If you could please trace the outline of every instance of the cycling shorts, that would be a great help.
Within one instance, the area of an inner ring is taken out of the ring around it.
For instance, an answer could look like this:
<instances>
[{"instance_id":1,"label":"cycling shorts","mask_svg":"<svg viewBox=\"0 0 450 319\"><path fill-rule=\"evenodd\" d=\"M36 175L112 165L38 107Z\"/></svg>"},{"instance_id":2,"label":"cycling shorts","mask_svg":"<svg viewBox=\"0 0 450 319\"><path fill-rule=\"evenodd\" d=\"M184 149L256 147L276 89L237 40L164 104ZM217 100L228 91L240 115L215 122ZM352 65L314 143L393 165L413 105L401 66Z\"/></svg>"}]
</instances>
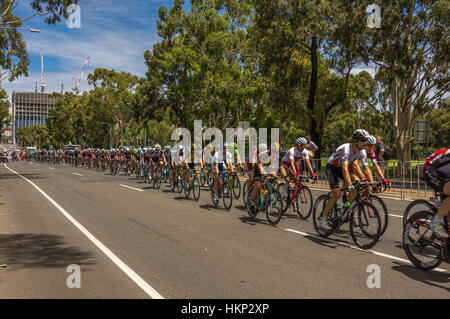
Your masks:
<instances>
[{"instance_id":1,"label":"cycling shorts","mask_svg":"<svg viewBox=\"0 0 450 319\"><path fill-rule=\"evenodd\" d=\"M340 188L339 181L339 179L345 180L344 179L342 172L342 168L327 164L325 169L328 181L329 181L330 187L331 189L336 188Z\"/></svg>"}]
</instances>

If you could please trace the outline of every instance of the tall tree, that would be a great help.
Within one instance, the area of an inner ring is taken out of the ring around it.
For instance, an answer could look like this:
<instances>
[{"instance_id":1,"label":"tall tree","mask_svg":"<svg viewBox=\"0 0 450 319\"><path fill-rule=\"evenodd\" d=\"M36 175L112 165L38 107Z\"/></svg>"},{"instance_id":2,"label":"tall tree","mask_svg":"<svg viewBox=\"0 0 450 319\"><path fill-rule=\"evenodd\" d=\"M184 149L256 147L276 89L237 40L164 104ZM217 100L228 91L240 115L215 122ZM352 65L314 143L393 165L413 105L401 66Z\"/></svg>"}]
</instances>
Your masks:
<instances>
[{"instance_id":1,"label":"tall tree","mask_svg":"<svg viewBox=\"0 0 450 319\"><path fill-rule=\"evenodd\" d=\"M449 22L450 10L449 2L445 0L430 1L426 0L400 0L396 1L385 1L380 4L382 12L381 19L381 29L371 29L366 26L366 17L365 8L374 1L344 2L338 2L344 14L342 28L347 31L344 38L351 39L353 51L367 64L371 62L378 67L377 81L381 82L386 94L386 103L392 113L392 126L395 143L400 161L410 161L412 136L415 120L437 105L448 93L450 86L449 70L450 28Z\"/></svg>"}]
</instances>

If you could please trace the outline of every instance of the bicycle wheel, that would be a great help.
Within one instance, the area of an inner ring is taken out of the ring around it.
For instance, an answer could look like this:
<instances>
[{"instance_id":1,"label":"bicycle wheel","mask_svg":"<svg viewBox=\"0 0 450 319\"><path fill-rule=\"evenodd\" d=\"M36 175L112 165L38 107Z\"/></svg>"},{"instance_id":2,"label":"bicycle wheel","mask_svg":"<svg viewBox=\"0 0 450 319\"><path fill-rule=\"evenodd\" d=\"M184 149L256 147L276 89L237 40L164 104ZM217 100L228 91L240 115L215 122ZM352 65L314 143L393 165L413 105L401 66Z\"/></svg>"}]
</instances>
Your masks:
<instances>
[{"instance_id":1,"label":"bicycle wheel","mask_svg":"<svg viewBox=\"0 0 450 319\"><path fill-rule=\"evenodd\" d=\"M200 179L199 177L200 185L203 187L205 185L206 181L206 176L204 171L202 170L200 173Z\"/></svg>"},{"instance_id":2,"label":"bicycle wheel","mask_svg":"<svg viewBox=\"0 0 450 319\"><path fill-rule=\"evenodd\" d=\"M350 215L349 225L350 231L352 238L356 245L362 249L369 249L375 246L379 239L380 234L381 230L381 222L380 217L377 210L374 205L370 203L365 201L361 201L358 205L354 207ZM357 220L357 225L355 224Z\"/></svg>"},{"instance_id":3,"label":"bicycle wheel","mask_svg":"<svg viewBox=\"0 0 450 319\"><path fill-rule=\"evenodd\" d=\"M239 178L237 174L234 174L232 178L233 178L233 183L232 188L234 197L237 201L240 197L241 193L241 186Z\"/></svg>"},{"instance_id":4,"label":"bicycle wheel","mask_svg":"<svg viewBox=\"0 0 450 319\"><path fill-rule=\"evenodd\" d=\"M317 233L322 237L327 237L333 233L334 229L335 228L333 228L329 230L325 230L319 227L319 220L322 216L327 202L330 198L329 194L325 194L318 197L313 206L313 225ZM329 212L328 219L331 225L335 227L334 219L335 221L334 215L334 211L333 209Z\"/></svg>"},{"instance_id":5,"label":"bicycle wheel","mask_svg":"<svg viewBox=\"0 0 450 319\"><path fill-rule=\"evenodd\" d=\"M288 183L284 182L282 182L278 184L277 189L282 199L283 205L282 212L285 213L290 206L291 196L289 187Z\"/></svg>"},{"instance_id":6,"label":"bicycle wheel","mask_svg":"<svg viewBox=\"0 0 450 319\"><path fill-rule=\"evenodd\" d=\"M246 204L247 212L250 218L253 219L256 217L259 212L259 195L256 199L255 207L254 211L252 211L249 204L250 202L251 190L249 190L246 195Z\"/></svg>"},{"instance_id":7,"label":"bicycle wheel","mask_svg":"<svg viewBox=\"0 0 450 319\"><path fill-rule=\"evenodd\" d=\"M183 184L182 179L184 178L180 175L182 174L177 174L176 181L178 194L179 192L180 194L183 190Z\"/></svg>"},{"instance_id":8,"label":"bicycle wheel","mask_svg":"<svg viewBox=\"0 0 450 319\"><path fill-rule=\"evenodd\" d=\"M430 210L433 206L431 203L426 200L422 199L417 199L419 200L415 200L408 205L404 213L403 218L403 226L405 226L410 216L417 211Z\"/></svg>"},{"instance_id":9,"label":"bicycle wheel","mask_svg":"<svg viewBox=\"0 0 450 319\"><path fill-rule=\"evenodd\" d=\"M428 211L423 210L415 213L409 218L404 228L403 235L403 247L408 258L417 268L428 271L437 267L442 262L441 258L442 242L433 232L430 227L431 222L434 216Z\"/></svg>"},{"instance_id":10,"label":"bicycle wheel","mask_svg":"<svg viewBox=\"0 0 450 319\"><path fill-rule=\"evenodd\" d=\"M193 179L192 184L192 188L193 196L196 201L198 201L200 196L200 182L197 176L194 176Z\"/></svg>"},{"instance_id":11,"label":"bicycle wheel","mask_svg":"<svg viewBox=\"0 0 450 319\"><path fill-rule=\"evenodd\" d=\"M248 195L247 193L248 181L247 179L244 183L242 192L244 205L246 206L247 204L247 199Z\"/></svg>"},{"instance_id":12,"label":"bicycle wheel","mask_svg":"<svg viewBox=\"0 0 450 319\"><path fill-rule=\"evenodd\" d=\"M156 182L155 180L156 189L160 189L162 181L162 177L160 172L158 172L155 176L155 178Z\"/></svg>"},{"instance_id":13,"label":"bicycle wheel","mask_svg":"<svg viewBox=\"0 0 450 319\"><path fill-rule=\"evenodd\" d=\"M266 217L270 224L274 226L278 224L282 216L283 212L283 207L282 198L278 190L274 189L273 189L271 193L267 199L266 200L265 206L266 210Z\"/></svg>"},{"instance_id":14,"label":"bicycle wheel","mask_svg":"<svg viewBox=\"0 0 450 319\"><path fill-rule=\"evenodd\" d=\"M374 195L369 195L369 202L374 205L377 210L379 215L380 215L381 226L380 237L383 235L387 228L389 219L388 213L388 209L386 205L383 200L379 197Z\"/></svg>"},{"instance_id":15,"label":"bicycle wheel","mask_svg":"<svg viewBox=\"0 0 450 319\"><path fill-rule=\"evenodd\" d=\"M184 181L183 188L184 188L184 192L186 199L188 199L190 195L191 187L191 183Z\"/></svg>"},{"instance_id":16,"label":"bicycle wheel","mask_svg":"<svg viewBox=\"0 0 450 319\"><path fill-rule=\"evenodd\" d=\"M233 197L232 188L230 184L228 183L224 183L222 187L222 193L223 203L226 210L228 211L231 209Z\"/></svg>"},{"instance_id":17,"label":"bicycle wheel","mask_svg":"<svg viewBox=\"0 0 450 319\"><path fill-rule=\"evenodd\" d=\"M310 190L307 186L302 186L302 188L298 190L296 197L295 206L297 213L301 219L307 219L310 215L312 211L313 205L313 199L312 194Z\"/></svg>"}]
</instances>

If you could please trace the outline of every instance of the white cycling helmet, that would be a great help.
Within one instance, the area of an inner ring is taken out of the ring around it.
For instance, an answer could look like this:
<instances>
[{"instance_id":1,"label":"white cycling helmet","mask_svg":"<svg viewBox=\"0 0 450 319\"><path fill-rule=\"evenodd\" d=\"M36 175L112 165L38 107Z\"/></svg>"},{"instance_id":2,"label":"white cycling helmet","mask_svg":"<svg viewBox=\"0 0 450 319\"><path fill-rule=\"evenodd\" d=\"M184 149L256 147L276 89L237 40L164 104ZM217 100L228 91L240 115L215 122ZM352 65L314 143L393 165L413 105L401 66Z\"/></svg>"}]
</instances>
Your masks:
<instances>
[{"instance_id":1,"label":"white cycling helmet","mask_svg":"<svg viewBox=\"0 0 450 319\"><path fill-rule=\"evenodd\" d=\"M376 143L376 138L374 136L370 135L367 140L367 143L373 145L377 144Z\"/></svg>"},{"instance_id":2,"label":"white cycling helmet","mask_svg":"<svg viewBox=\"0 0 450 319\"><path fill-rule=\"evenodd\" d=\"M262 152L266 151L267 149L267 145L264 143L260 143L258 146L259 151Z\"/></svg>"},{"instance_id":3,"label":"white cycling helmet","mask_svg":"<svg viewBox=\"0 0 450 319\"><path fill-rule=\"evenodd\" d=\"M157 144L156 143L155 148L156 150L160 150L161 149L161 145Z\"/></svg>"},{"instance_id":4,"label":"white cycling helmet","mask_svg":"<svg viewBox=\"0 0 450 319\"><path fill-rule=\"evenodd\" d=\"M143 151L147 151L147 148L145 147L144 146Z\"/></svg>"},{"instance_id":5,"label":"white cycling helmet","mask_svg":"<svg viewBox=\"0 0 450 319\"><path fill-rule=\"evenodd\" d=\"M367 131L362 129L357 129L353 134L353 138L364 142L367 141L367 140L370 135Z\"/></svg>"},{"instance_id":6,"label":"white cycling helmet","mask_svg":"<svg viewBox=\"0 0 450 319\"><path fill-rule=\"evenodd\" d=\"M307 144L307 142L306 138L300 137L296 139L296 143L297 145L300 144Z\"/></svg>"}]
</instances>

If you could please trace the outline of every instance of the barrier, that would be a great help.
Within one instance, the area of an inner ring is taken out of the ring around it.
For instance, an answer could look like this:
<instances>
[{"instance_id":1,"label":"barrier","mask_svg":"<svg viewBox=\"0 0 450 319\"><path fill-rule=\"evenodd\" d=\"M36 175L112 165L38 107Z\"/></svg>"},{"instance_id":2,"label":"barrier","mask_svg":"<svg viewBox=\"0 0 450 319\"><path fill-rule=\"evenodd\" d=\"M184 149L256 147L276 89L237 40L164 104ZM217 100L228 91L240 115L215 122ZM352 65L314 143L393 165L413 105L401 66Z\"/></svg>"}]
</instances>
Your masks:
<instances>
[{"instance_id":1,"label":"barrier","mask_svg":"<svg viewBox=\"0 0 450 319\"><path fill-rule=\"evenodd\" d=\"M421 197L427 199L430 197L434 196L434 191L427 186L425 182L422 181L422 172L424 161L417 160L404 162L398 161L379 161L377 162L385 178L391 181L391 188L386 190L385 193L401 199ZM315 173L318 177L316 186L326 189L329 189L329 185L325 170L327 159L314 159L310 160ZM379 181L379 177L376 171L373 163L369 160L369 166L375 181ZM310 175L305 171L306 166L303 160L300 163L300 168L303 174ZM361 169L363 169L360 162Z\"/></svg>"}]
</instances>

